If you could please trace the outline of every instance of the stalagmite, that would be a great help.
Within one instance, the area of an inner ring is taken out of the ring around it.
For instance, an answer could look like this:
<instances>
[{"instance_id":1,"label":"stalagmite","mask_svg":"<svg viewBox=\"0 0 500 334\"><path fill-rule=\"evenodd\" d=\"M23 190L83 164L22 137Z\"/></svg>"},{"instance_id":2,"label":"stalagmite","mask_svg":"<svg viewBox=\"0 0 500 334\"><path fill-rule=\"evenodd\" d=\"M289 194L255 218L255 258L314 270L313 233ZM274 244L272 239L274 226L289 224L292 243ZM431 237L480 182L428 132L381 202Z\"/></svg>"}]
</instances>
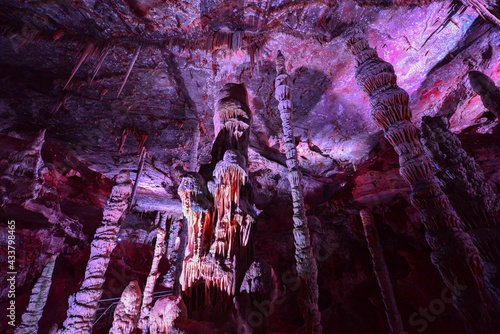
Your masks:
<instances>
[{"instance_id":1,"label":"stalagmite","mask_svg":"<svg viewBox=\"0 0 500 334\"><path fill-rule=\"evenodd\" d=\"M288 178L290 183L293 203L293 218L294 226L293 231L295 246L295 250L296 268L300 284L300 294L305 324L306 333L321 333L322 329L321 324L321 315L318 309L317 267L312 250L304 202L302 184L302 175L299 169L297 154L294 141L292 115L292 107L290 87L288 85L288 74L286 73L284 56L278 50L277 63L277 76L275 82L275 97L279 102L278 107L281 116L284 136L284 145L286 152L286 161L289 172Z\"/></svg>"},{"instance_id":2,"label":"stalagmite","mask_svg":"<svg viewBox=\"0 0 500 334\"><path fill-rule=\"evenodd\" d=\"M473 333L489 333L489 318L484 297L483 267L479 253L468 234L461 230L461 223L454 210L450 207L449 200L442 191L434 175L429 159L425 154L423 147L419 140L418 131L411 121L411 111L408 106L409 100L408 94L396 84L396 77L393 66L379 58L376 51L370 47L364 33L356 28L349 33L347 45L357 59L356 80L359 87L369 95L372 109L372 117L375 123L385 131L385 136L399 155L401 176L412 186L411 201L414 207L419 210L426 229L426 239L432 250L431 259L439 271L445 283L452 292L454 305ZM460 291L455 288L456 283L468 287Z\"/></svg>"},{"instance_id":3,"label":"stalagmite","mask_svg":"<svg viewBox=\"0 0 500 334\"><path fill-rule=\"evenodd\" d=\"M157 334L170 333L174 326L174 321L183 321L187 320L187 310L185 305L181 297L171 296L167 296L169 297L164 297L157 300L151 312L150 323L150 334Z\"/></svg>"},{"instance_id":4,"label":"stalagmite","mask_svg":"<svg viewBox=\"0 0 500 334\"><path fill-rule=\"evenodd\" d=\"M464 230L471 236L474 243L480 252L482 258L485 262L485 267L490 282L500 289L500 228L498 220L499 203L493 190L486 180L482 171L473 158L468 155L462 147L460 140L448 128L448 122L446 118L424 116L422 120L422 136L421 140L427 154L431 157L436 176L439 180L453 207L462 221Z\"/></svg>"},{"instance_id":5,"label":"stalagmite","mask_svg":"<svg viewBox=\"0 0 500 334\"><path fill-rule=\"evenodd\" d=\"M30 334L38 332L38 323L42 315L45 306L52 282L52 276L58 254L55 254L50 257L48 262L43 269L41 277L38 279L32 290L29 303L25 312L22 316L21 322L14 331L14 334Z\"/></svg>"},{"instance_id":6,"label":"stalagmite","mask_svg":"<svg viewBox=\"0 0 500 334\"><path fill-rule=\"evenodd\" d=\"M137 281L132 281L123 291L119 302L115 310L112 328L110 329L109 334L128 334L135 333L136 321L140 306L141 298L141 291Z\"/></svg>"},{"instance_id":7,"label":"stalagmite","mask_svg":"<svg viewBox=\"0 0 500 334\"><path fill-rule=\"evenodd\" d=\"M160 221L156 239L155 249L152 263L149 275L148 275L143 295L140 314L137 326L140 333L147 332L149 318L150 312L153 306L153 295L157 280L160 274L158 270L159 264L164 252L165 244L166 228L167 212L157 212L160 217Z\"/></svg>"},{"instance_id":8,"label":"stalagmite","mask_svg":"<svg viewBox=\"0 0 500 334\"><path fill-rule=\"evenodd\" d=\"M372 258L374 271L381 291L382 298L384 303L387 320L389 325L391 334L401 334L404 330L401 318L395 298L394 293L389 274L385 261L382 248L373 217L368 210L361 210L360 214L364 229L365 235Z\"/></svg>"},{"instance_id":9,"label":"stalagmite","mask_svg":"<svg viewBox=\"0 0 500 334\"><path fill-rule=\"evenodd\" d=\"M129 172L122 170L118 175L116 180L117 184L113 188L110 197L104 209L101 226L97 229L91 244L91 251L89 260L86 267L85 276L80 290L69 298L69 307L67 313L67 318L64 322L62 328L58 330L58 334L87 333L91 333L97 310L99 301L103 292L102 288L104 281L104 275L106 271L110 260L110 256L117 243L117 238L121 217L128 207L128 202L132 189L132 185Z\"/></svg>"}]
</instances>

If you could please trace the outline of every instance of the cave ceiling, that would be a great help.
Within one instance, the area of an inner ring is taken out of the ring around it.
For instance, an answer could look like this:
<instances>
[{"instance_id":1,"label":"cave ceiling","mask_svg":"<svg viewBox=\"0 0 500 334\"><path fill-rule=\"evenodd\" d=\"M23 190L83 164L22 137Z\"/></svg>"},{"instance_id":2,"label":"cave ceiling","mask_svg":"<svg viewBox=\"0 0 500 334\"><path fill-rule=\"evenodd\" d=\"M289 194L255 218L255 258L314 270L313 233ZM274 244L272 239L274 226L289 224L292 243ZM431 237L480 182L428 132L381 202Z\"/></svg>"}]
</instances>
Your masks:
<instances>
[{"instance_id":1,"label":"cave ceiling","mask_svg":"<svg viewBox=\"0 0 500 334\"><path fill-rule=\"evenodd\" d=\"M4 1L0 15L0 133L27 140L34 138L40 129L46 129L46 140L62 147L91 169L111 178L121 169L136 170L139 158L138 142L147 135L145 145L148 155L138 192L138 210L181 209L176 193L182 175L210 162L210 152L214 136L213 115L216 92L225 84L231 82L243 83L247 87L253 118L249 155L251 171L263 196L269 187L287 194L285 156L281 141L281 124L274 95L275 63L278 49L286 56L293 95L295 133L300 163L306 179L306 190L323 189L323 200L346 182L350 174L376 152L382 140L382 132L371 122L368 98L357 86L354 79L355 60L345 47L344 32L354 25L363 27L371 44L382 58L394 65L399 85L409 93L414 122L418 127L424 115L440 115L449 117L451 131L458 133L472 128L479 133L492 131L482 116L485 110L479 96L472 91L467 75L470 70L481 70L498 83L500 79L499 28L484 20L471 8L459 8L450 1L429 1L426 5L360 6L354 1L220 1L216 0L168 1L150 0ZM118 149L124 130L129 134L119 154ZM132 63L130 74L123 84Z\"/></svg>"}]
</instances>

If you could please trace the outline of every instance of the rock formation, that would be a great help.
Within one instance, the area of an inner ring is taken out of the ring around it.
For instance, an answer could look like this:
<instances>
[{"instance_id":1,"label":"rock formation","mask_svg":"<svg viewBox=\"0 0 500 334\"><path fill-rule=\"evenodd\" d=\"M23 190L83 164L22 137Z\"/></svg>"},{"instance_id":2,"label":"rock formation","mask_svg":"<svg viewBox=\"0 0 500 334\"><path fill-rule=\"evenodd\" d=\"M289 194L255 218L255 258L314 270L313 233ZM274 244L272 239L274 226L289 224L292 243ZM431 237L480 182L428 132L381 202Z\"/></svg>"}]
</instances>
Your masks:
<instances>
[{"instance_id":1,"label":"rock formation","mask_svg":"<svg viewBox=\"0 0 500 334\"><path fill-rule=\"evenodd\" d=\"M10 154L8 161L8 165L3 175L0 179L0 207L8 203L23 203L30 200L36 199L42 187L42 181L41 172L44 164L41 155L42 147L45 141L45 129L38 134L34 141L29 144L27 148L19 152L14 152Z\"/></svg>"},{"instance_id":2,"label":"rock formation","mask_svg":"<svg viewBox=\"0 0 500 334\"><path fill-rule=\"evenodd\" d=\"M132 281L123 291L119 302L115 310L113 324L109 334L128 334L135 333L136 326L136 322L141 303L141 291L137 281Z\"/></svg>"},{"instance_id":3,"label":"rock formation","mask_svg":"<svg viewBox=\"0 0 500 334\"><path fill-rule=\"evenodd\" d=\"M293 207L293 215L294 229L293 229L295 252L296 268L300 285L300 293L302 300L303 314L305 322L305 331L308 333L322 333L321 320L321 315L318 309L318 299L317 270L316 261L313 255L304 202L302 179L302 174L299 167L295 145L295 140L293 132L291 92L288 83L288 76L285 66L285 59L281 52L278 51L276 72L277 76L275 82L275 97L279 102L278 107L282 121L284 145L286 153L286 162L289 172L288 179L290 183Z\"/></svg>"},{"instance_id":4,"label":"rock formation","mask_svg":"<svg viewBox=\"0 0 500 334\"><path fill-rule=\"evenodd\" d=\"M151 312L150 321L149 334L155 334L170 333L174 328L176 321L182 322L187 320L187 309L181 297L170 296L164 297L157 300Z\"/></svg>"},{"instance_id":5,"label":"rock formation","mask_svg":"<svg viewBox=\"0 0 500 334\"><path fill-rule=\"evenodd\" d=\"M352 29L348 36L348 46L356 58L356 83L370 98L373 121L385 131L385 136L399 155L401 176L411 185L411 201L414 207L420 211L426 230L426 239L432 250L431 260L438 269L445 283L454 293L454 304L461 316L468 323L471 333L487 333L489 329L489 316L485 302L482 259L469 235L462 230L460 220L450 205L448 199L441 189L433 173L430 160L426 155L418 136L418 131L411 121L411 111L408 106L409 100L408 94L396 84L397 77L392 66L378 57L377 52L370 47L364 33L358 29ZM460 291L452 288L455 280L462 285L467 286L466 290Z\"/></svg>"},{"instance_id":6,"label":"rock formation","mask_svg":"<svg viewBox=\"0 0 500 334\"><path fill-rule=\"evenodd\" d=\"M42 272L42 276L37 281L31 292L30 300L25 312L22 316L21 323L16 327L15 334L30 334L38 332L38 323L42 315L45 306L52 282L52 276L58 254L53 254L49 259Z\"/></svg>"},{"instance_id":7,"label":"rock formation","mask_svg":"<svg viewBox=\"0 0 500 334\"><path fill-rule=\"evenodd\" d=\"M157 280L160 274L158 270L159 263L163 255L165 246L166 227L166 223L168 216L166 212L157 212L160 217L158 230L156 238L155 250L151 267L146 283L143 294L142 304L140 306L140 313L137 325L137 329L142 333L147 331L150 312L153 306L153 295Z\"/></svg>"},{"instance_id":8,"label":"rock formation","mask_svg":"<svg viewBox=\"0 0 500 334\"><path fill-rule=\"evenodd\" d=\"M111 253L116 246L121 217L128 207L129 203L128 201L132 190L132 183L130 179L130 173L127 171L122 171L117 175L116 184L113 188L103 213L103 217L101 225L97 230L92 241L90 257L87 264L84 280L79 291L69 298L69 307L67 313L67 318L63 324L63 328L58 330L58 334L73 333L91 333L99 301L103 292L102 288L104 281L104 275L107 269L110 259Z\"/></svg>"},{"instance_id":9,"label":"rock formation","mask_svg":"<svg viewBox=\"0 0 500 334\"><path fill-rule=\"evenodd\" d=\"M373 217L369 211L365 209L360 211L360 214L368 246L372 257L373 267L380 289L385 309L386 316L389 326L391 334L398 334L404 331L400 313L396 301L392 285L378 234Z\"/></svg>"},{"instance_id":10,"label":"rock formation","mask_svg":"<svg viewBox=\"0 0 500 334\"><path fill-rule=\"evenodd\" d=\"M469 81L475 93L476 93L480 96L485 108L494 114L496 118L500 120L500 88L497 87L492 79L483 73L478 71L469 71Z\"/></svg>"},{"instance_id":11,"label":"rock formation","mask_svg":"<svg viewBox=\"0 0 500 334\"><path fill-rule=\"evenodd\" d=\"M184 215L188 222L188 239L181 278L182 289L189 299L188 310L195 313L202 311L206 314L221 315L227 310L231 303L229 299L238 294L240 282L253 259L252 246L252 227L254 220L250 204L251 198L251 190L247 171L248 145L251 117L244 85L228 84L221 90L217 104L214 120L217 135L212 151L212 163L201 167L200 174L190 173L183 178L178 190L182 202ZM199 309L205 304L205 310Z\"/></svg>"},{"instance_id":12,"label":"rock formation","mask_svg":"<svg viewBox=\"0 0 500 334\"><path fill-rule=\"evenodd\" d=\"M491 284L498 289L500 282L497 272L500 267L500 227L498 221L499 202L491 186L486 182L483 172L476 162L463 149L459 139L448 128L448 122L445 117L422 117L422 135L421 140L427 153L431 158L435 173L452 206L455 210L463 223L462 227L471 237L485 263L485 270Z\"/></svg>"}]
</instances>

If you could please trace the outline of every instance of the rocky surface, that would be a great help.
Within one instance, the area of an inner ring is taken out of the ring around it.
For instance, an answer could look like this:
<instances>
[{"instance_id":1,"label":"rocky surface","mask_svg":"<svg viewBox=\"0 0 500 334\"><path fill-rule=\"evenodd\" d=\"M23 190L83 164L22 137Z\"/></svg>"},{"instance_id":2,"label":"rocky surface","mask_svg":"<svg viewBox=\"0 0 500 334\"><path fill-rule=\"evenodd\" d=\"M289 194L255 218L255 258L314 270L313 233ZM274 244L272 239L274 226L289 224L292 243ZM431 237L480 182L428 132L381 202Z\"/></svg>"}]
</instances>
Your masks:
<instances>
[{"instance_id":1,"label":"rocky surface","mask_svg":"<svg viewBox=\"0 0 500 334\"><path fill-rule=\"evenodd\" d=\"M16 220L18 321L27 306L32 289L51 253L59 252L46 305L39 324L39 333L46 334L55 322L60 328L66 317L68 296L79 291L90 252L90 243L98 227L116 175L122 169L128 170L135 181L141 142L147 153L134 208L126 215L105 278L103 298L117 298L130 281L137 280L142 291L152 262L156 231L156 210L179 216L183 211L177 190L184 175L212 162L211 149L217 133L213 120L218 91L229 81L245 84L252 118L247 164L257 216L254 257L269 264L276 279L273 310L259 311L272 333L297 333L303 324L295 284L292 206L278 104L274 97L277 50L285 54L292 93L294 133L311 239L318 268L319 305L324 333L384 333L388 331L383 304L358 212L365 207L372 211L405 330L411 333L465 333L463 323L447 297L444 284L432 261L419 214L409 203L410 188L400 175L398 157L370 117L368 98L355 84L355 59L345 47L344 32L353 25L364 27L369 44L376 47L380 57L393 65L398 85L408 92L413 124L420 128L422 116L444 117L466 153L473 157L496 198L500 190L500 140L495 111L471 85L469 71L480 71L500 87L500 29L467 6L455 11L457 1L315 1L281 0L264 1L186 0L180 1L134 0L25 1L5 0L0 3L0 169L2 204L0 211L0 264L6 262L7 220ZM26 151L44 128L45 132L35 182L12 175L12 162ZM196 333L224 331L224 324L189 320L176 323L179 330ZM0 334L6 331L7 288L3 271L0 275ZM187 233L187 227L165 247L183 252L182 233ZM176 266L164 256L157 267L161 276ZM27 194L15 195L16 185L30 185ZM422 309L434 310L441 300L445 308L424 316ZM138 49L136 60L124 85L124 79ZM94 329L97 334L109 331L110 325ZM495 92L488 92L488 101L495 99Z\"/></svg>"}]
</instances>

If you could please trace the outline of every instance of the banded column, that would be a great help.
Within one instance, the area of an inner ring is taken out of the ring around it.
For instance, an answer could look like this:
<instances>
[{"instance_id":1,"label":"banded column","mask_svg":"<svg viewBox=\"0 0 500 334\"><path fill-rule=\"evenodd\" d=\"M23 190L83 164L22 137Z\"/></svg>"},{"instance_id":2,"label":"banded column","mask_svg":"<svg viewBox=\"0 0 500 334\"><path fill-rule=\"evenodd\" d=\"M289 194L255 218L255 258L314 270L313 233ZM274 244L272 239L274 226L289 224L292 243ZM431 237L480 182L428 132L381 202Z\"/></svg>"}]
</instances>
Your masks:
<instances>
[{"instance_id":1,"label":"banded column","mask_svg":"<svg viewBox=\"0 0 500 334\"><path fill-rule=\"evenodd\" d=\"M296 268L300 284L299 291L303 316L305 321L305 329L307 333L322 333L321 319L321 315L318 308L318 303L317 266L311 246L310 236L304 203L302 184L302 176L299 167L293 133L292 110L291 92L288 83L288 75L285 68L285 59L281 52L278 50L277 63L277 76L275 80L275 97L279 102L278 107L282 121L284 145L286 153L286 163L289 170L288 178L290 182L293 206L293 219L294 225L293 229L295 252Z\"/></svg>"},{"instance_id":2,"label":"banded column","mask_svg":"<svg viewBox=\"0 0 500 334\"><path fill-rule=\"evenodd\" d=\"M360 214L368 247L372 257L373 267L381 292L383 303L384 303L387 320L389 325L391 334L401 334L404 330L401 318L395 298L392 284L383 254L383 251L373 217L368 210L361 210Z\"/></svg>"},{"instance_id":3,"label":"banded column","mask_svg":"<svg viewBox=\"0 0 500 334\"><path fill-rule=\"evenodd\" d=\"M30 334L38 332L38 323L41 318L45 306L52 282L52 276L58 254L53 254L49 259L42 272L41 276L37 281L32 290L30 297L29 303L25 312L22 316L21 322L14 331L14 334Z\"/></svg>"},{"instance_id":4,"label":"banded column","mask_svg":"<svg viewBox=\"0 0 500 334\"><path fill-rule=\"evenodd\" d=\"M442 191L435 177L429 160L419 140L418 130L411 122L411 113L408 93L396 85L397 78L393 66L378 57L377 52L369 46L367 39L362 31L355 29L349 33L347 45L357 59L356 76L357 85L369 95L373 121L385 131L385 136L399 155L400 167L400 174L411 186L411 203L420 213L426 229L426 239L432 250L431 261L438 269L445 283L453 294L453 303L460 315L467 324L471 333L488 333L489 316L486 307L484 297L483 265L477 249L468 234L461 229L461 223L455 212L450 206L449 200ZM453 281L468 288L461 290L454 288Z\"/></svg>"},{"instance_id":5,"label":"banded column","mask_svg":"<svg viewBox=\"0 0 500 334\"><path fill-rule=\"evenodd\" d=\"M119 231L120 219L128 207L130 197L132 190L132 184L129 171L121 171L117 176L116 184L113 188L103 212L103 219L101 225L96 231L94 238L91 244L91 251L89 260L86 268L84 280L80 289L77 293L69 297L69 307L67 313L67 318L64 322L62 328L58 330L57 334L69 334L78 333L80 334L91 333L97 310L103 291L102 287L105 280L104 276L110 261L110 256L117 243L117 235Z\"/></svg>"},{"instance_id":6,"label":"banded column","mask_svg":"<svg viewBox=\"0 0 500 334\"><path fill-rule=\"evenodd\" d=\"M140 333L147 332L150 313L153 306L154 292L157 280L160 274L158 270L159 264L164 252L165 244L166 228L167 212L158 212L160 219L156 240L154 255L149 275L148 275L143 295L142 303L140 307L140 313L137 328Z\"/></svg>"}]
</instances>

